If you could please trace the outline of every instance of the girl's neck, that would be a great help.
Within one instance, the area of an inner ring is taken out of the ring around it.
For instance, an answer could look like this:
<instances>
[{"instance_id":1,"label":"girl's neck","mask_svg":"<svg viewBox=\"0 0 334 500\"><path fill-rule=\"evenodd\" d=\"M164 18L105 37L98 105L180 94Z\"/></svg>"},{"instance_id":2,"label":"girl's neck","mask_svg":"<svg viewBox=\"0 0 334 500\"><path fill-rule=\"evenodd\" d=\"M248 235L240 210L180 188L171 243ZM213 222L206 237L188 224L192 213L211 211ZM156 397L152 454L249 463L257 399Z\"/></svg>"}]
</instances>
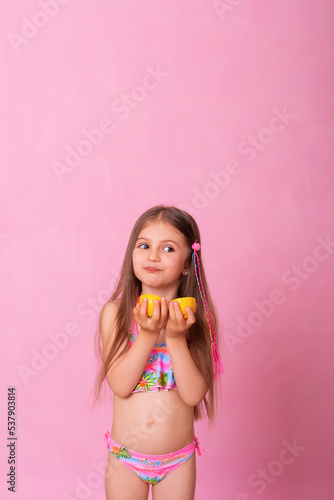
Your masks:
<instances>
[{"instance_id":1,"label":"girl's neck","mask_svg":"<svg viewBox=\"0 0 334 500\"><path fill-rule=\"evenodd\" d=\"M167 287L156 287L158 288L148 286L144 284L142 284L142 290L141 294L151 294L156 295L162 297L162 296L169 300L173 300L173 299L177 298L178 286L178 285L171 286Z\"/></svg>"}]
</instances>

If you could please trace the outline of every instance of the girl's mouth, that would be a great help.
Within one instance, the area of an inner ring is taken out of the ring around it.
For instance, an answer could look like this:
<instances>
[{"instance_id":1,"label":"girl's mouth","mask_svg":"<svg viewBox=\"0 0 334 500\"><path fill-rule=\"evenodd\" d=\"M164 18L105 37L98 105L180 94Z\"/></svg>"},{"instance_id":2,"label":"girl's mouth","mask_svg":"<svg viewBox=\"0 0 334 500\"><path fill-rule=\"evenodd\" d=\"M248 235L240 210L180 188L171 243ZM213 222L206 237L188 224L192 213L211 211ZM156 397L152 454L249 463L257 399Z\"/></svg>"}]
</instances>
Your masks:
<instances>
[{"instance_id":1,"label":"girl's mouth","mask_svg":"<svg viewBox=\"0 0 334 500\"><path fill-rule=\"evenodd\" d=\"M158 268L152 267L146 267L144 268L147 272L154 273L160 271Z\"/></svg>"}]
</instances>

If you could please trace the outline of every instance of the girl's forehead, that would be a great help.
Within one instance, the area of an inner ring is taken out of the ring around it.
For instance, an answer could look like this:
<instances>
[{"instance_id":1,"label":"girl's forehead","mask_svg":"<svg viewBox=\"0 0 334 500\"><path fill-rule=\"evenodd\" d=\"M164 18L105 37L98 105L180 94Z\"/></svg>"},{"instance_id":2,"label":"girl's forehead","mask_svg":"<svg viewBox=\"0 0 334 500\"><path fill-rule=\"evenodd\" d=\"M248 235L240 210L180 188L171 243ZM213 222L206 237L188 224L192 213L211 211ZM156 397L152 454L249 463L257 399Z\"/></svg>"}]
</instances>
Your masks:
<instances>
[{"instance_id":1,"label":"girl's forehead","mask_svg":"<svg viewBox=\"0 0 334 500\"><path fill-rule=\"evenodd\" d=\"M144 224L139 233L138 238L147 236L148 237L153 237L157 239L167 239L171 237L176 238L182 241L186 240L185 239L182 233L172 225L161 220L155 220Z\"/></svg>"}]
</instances>

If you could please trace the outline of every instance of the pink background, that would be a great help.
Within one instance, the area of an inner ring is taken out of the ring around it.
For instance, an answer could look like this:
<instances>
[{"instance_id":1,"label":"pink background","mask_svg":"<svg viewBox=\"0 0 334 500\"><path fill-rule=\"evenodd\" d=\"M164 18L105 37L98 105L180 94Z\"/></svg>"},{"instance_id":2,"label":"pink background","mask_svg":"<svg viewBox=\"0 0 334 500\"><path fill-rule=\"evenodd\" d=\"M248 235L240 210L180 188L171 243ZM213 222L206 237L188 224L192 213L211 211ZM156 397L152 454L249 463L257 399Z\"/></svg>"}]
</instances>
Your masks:
<instances>
[{"instance_id":1,"label":"pink background","mask_svg":"<svg viewBox=\"0 0 334 500\"><path fill-rule=\"evenodd\" d=\"M310 500L333 497L333 339L333 143L333 9L331 0L306 0L205 2L197 0L142 1L12 0L1 4L1 54L6 70L1 79L1 131L2 145L0 238L1 352L1 499L13 498L6 488L7 460L7 386L16 386L17 408L17 500L104 499L103 469L108 453L102 436L111 425L111 407L107 400L99 412L91 410L90 394L96 369L93 341L99 310L112 289L132 226L141 212L156 204L173 204L190 211L198 221L203 239L202 251L208 277L219 312L224 366L222 399L215 429L210 432L206 421L197 424L196 432L207 453L198 459L197 499L250 500ZM62 348L55 346L54 335L65 331ZM23 377L22 372L37 365L38 369ZM295 456L285 448L296 445ZM259 478L264 468L267 479Z\"/></svg>"}]
</instances>

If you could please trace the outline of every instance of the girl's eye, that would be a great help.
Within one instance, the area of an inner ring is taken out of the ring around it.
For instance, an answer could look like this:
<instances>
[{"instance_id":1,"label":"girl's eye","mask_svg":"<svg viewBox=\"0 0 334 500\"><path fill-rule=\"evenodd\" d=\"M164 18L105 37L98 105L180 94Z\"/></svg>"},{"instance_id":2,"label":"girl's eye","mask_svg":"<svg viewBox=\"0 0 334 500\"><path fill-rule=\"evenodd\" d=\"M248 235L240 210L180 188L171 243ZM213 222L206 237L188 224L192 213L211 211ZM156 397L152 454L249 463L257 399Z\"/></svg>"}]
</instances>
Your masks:
<instances>
[{"instance_id":1,"label":"girl's eye","mask_svg":"<svg viewBox=\"0 0 334 500\"><path fill-rule=\"evenodd\" d=\"M168 253L174 252L174 251L173 247L169 246L166 246L162 249ZM138 248L143 249L148 249L149 247L149 245L145 243L143 243L139 245Z\"/></svg>"},{"instance_id":2,"label":"girl's eye","mask_svg":"<svg viewBox=\"0 0 334 500\"><path fill-rule=\"evenodd\" d=\"M174 249L172 247L168 246L167 246L163 248L165 249L164 250L169 253L172 252L174 252Z\"/></svg>"}]
</instances>

